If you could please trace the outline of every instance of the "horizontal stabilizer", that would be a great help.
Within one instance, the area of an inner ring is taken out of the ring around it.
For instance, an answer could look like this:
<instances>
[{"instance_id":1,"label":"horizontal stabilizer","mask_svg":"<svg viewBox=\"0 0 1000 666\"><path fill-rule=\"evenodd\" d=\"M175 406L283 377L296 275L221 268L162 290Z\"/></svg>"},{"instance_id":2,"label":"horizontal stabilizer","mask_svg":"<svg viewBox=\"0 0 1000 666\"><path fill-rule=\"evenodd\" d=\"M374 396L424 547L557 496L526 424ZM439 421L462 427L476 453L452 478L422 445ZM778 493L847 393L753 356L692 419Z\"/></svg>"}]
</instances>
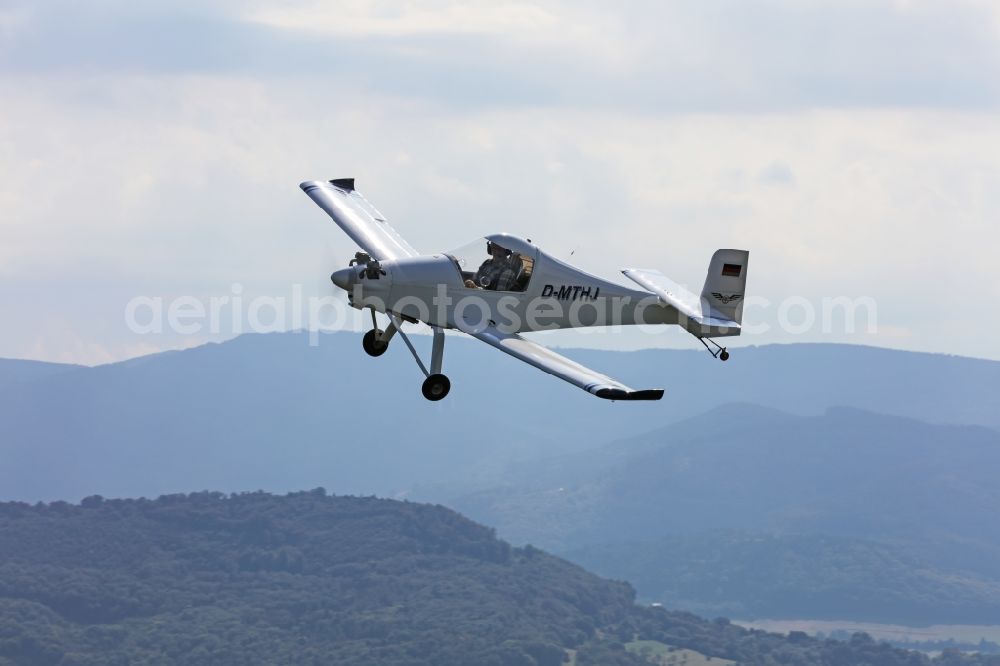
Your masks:
<instances>
[{"instance_id":1,"label":"horizontal stabilizer","mask_svg":"<svg viewBox=\"0 0 1000 666\"><path fill-rule=\"evenodd\" d=\"M658 271L645 269L626 269L621 272L627 277L657 296L664 304L677 310L681 316L679 323L697 337L718 337L740 335L740 324L714 309L708 301L696 295Z\"/></svg>"}]
</instances>

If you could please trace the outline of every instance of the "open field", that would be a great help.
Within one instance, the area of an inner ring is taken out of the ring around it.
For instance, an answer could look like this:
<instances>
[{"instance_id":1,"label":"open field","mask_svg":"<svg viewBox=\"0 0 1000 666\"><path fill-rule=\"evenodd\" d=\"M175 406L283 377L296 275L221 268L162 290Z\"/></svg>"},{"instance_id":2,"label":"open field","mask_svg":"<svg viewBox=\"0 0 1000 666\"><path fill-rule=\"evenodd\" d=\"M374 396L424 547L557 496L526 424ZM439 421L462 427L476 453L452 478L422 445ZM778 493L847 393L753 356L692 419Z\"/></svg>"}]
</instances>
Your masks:
<instances>
[{"instance_id":1,"label":"open field","mask_svg":"<svg viewBox=\"0 0 1000 666\"><path fill-rule=\"evenodd\" d=\"M797 620L764 620L751 621L733 620L734 623L746 627L787 634L791 631L801 631L811 635L821 633L828 635L836 631L857 632L864 632L876 639L894 642L917 642L953 640L964 643L978 643L980 639L1000 643L1000 625L933 625L925 627L843 621Z\"/></svg>"},{"instance_id":2,"label":"open field","mask_svg":"<svg viewBox=\"0 0 1000 666\"><path fill-rule=\"evenodd\" d=\"M664 666L729 666L736 663L730 660L708 657L702 653L691 650L676 648L658 641L648 640L639 640L625 644L626 650L642 654L654 655L659 658L658 663Z\"/></svg>"}]
</instances>

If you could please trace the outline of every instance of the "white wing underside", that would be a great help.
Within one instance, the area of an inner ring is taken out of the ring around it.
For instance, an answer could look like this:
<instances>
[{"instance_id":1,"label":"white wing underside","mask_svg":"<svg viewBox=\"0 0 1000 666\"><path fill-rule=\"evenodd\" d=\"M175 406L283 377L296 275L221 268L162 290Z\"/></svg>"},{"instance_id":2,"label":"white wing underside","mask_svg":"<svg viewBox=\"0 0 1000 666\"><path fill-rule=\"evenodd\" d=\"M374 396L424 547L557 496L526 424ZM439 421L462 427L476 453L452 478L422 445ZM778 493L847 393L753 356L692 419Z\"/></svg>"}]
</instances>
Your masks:
<instances>
[{"instance_id":1,"label":"white wing underside","mask_svg":"<svg viewBox=\"0 0 1000 666\"><path fill-rule=\"evenodd\" d=\"M636 391L607 376L592 370L553 351L519 336L515 333L503 333L491 325L480 332L469 333L474 337L520 360L568 382L599 397L614 400L659 400L663 394L663 389L644 390Z\"/></svg>"},{"instance_id":2,"label":"white wing underside","mask_svg":"<svg viewBox=\"0 0 1000 666\"><path fill-rule=\"evenodd\" d=\"M331 217L334 221L353 241L373 258L381 261L418 256L418 252L407 243L388 223L382 214L358 192L354 188L353 178L331 181L307 181L300 184L301 189Z\"/></svg>"}]
</instances>

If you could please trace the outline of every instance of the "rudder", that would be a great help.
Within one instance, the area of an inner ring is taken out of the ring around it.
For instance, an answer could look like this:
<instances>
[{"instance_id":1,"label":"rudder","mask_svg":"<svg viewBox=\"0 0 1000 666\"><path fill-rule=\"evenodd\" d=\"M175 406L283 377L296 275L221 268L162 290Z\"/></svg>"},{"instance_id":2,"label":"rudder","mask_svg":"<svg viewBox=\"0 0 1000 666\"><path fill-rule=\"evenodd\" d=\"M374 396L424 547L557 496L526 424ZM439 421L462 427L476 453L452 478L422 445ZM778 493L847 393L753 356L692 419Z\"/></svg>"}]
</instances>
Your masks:
<instances>
[{"instance_id":1,"label":"rudder","mask_svg":"<svg viewBox=\"0 0 1000 666\"><path fill-rule=\"evenodd\" d=\"M701 296L703 303L711 304L711 309L731 320L741 324L748 267L749 251L733 249L719 249L712 256Z\"/></svg>"}]
</instances>

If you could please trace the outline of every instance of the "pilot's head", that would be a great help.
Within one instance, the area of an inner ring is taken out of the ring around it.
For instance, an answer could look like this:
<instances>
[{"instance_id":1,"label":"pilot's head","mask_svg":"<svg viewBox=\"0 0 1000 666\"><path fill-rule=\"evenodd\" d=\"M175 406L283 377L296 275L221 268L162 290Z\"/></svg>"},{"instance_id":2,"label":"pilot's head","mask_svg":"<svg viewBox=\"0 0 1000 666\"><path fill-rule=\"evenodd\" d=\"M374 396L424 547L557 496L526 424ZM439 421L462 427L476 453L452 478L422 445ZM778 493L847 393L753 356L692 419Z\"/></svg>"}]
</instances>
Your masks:
<instances>
[{"instance_id":1,"label":"pilot's head","mask_svg":"<svg viewBox=\"0 0 1000 666\"><path fill-rule=\"evenodd\" d=\"M505 248L494 242L488 240L487 247L488 253L495 259L504 259L510 256L511 252L510 250Z\"/></svg>"}]
</instances>

